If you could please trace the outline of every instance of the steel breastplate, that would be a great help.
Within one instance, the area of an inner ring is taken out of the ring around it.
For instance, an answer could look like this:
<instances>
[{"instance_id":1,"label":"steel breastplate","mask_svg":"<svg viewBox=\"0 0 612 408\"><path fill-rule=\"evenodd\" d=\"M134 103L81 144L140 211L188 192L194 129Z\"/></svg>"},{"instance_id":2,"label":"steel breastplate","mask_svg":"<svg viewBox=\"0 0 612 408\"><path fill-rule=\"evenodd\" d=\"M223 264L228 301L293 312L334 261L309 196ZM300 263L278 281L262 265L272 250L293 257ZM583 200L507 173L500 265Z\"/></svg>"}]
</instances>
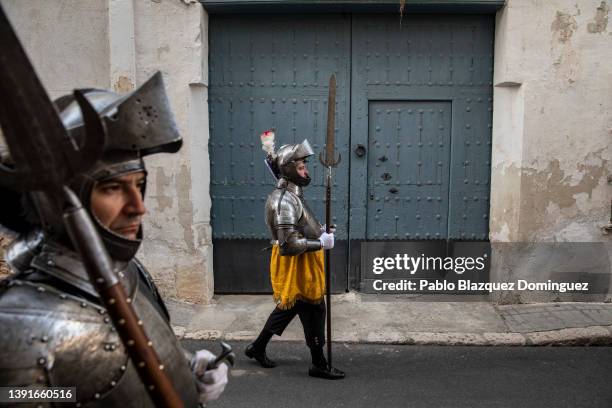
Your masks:
<instances>
[{"instance_id":1,"label":"steel breastplate","mask_svg":"<svg viewBox=\"0 0 612 408\"><path fill-rule=\"evenodd\" d=\"M313 213L301 196L300 198L301 203L303 211L302 212L302 217L299 219L297 228L302 234L305 238L310 239L318 239L321 234L321 225L314 215Z\"/></svg>"},{"instance_id":2,"label":"steel breastplate","mask_svg":"<svg viewBox=\"0 0 612 408\"><path fill-rule=\"evenodd\" d=\"M77 406L90 407L154 407L140 379L104 309L95 298L80 295L68 287L86 288L89 283L80 276L82 272L68 261L60 262L56 256L52 267L49 263L46 269L54 268L64 273L64 277L42 283L28 280L28 274L23 274L7 281L0 291L0 326L6 331L0 338L0 385L23 385L38 384L50 386L77 386ZM169 376L186 407L198 407L198 394L188 363L174 334L164 317L146 294L147 286L142 282L134 265L128 265L124 272L122 282L132 299L132 303ZM49 255L43 250L37 261ZM35 271L30 276L43 275L40 271Z\"/></svg>"},{"instance_id":3,"label":"steel breastplate","mask_svg":"<svg viewBox=\"0 0 612 408\"><path fill-rule=\"evenodd\" d=\"M286 180L282 179L278 182L277 187L268 197L265 208L265 218L273 240L278 240L277 230L279 229L278 220L283 219L283 223L293 225L295 229L301 233L306 239L318 239L321 234L321 226L302 196L302 191L300 187ZM283 214L279 214L280 210Z\"/></svg>"}]
</instances>

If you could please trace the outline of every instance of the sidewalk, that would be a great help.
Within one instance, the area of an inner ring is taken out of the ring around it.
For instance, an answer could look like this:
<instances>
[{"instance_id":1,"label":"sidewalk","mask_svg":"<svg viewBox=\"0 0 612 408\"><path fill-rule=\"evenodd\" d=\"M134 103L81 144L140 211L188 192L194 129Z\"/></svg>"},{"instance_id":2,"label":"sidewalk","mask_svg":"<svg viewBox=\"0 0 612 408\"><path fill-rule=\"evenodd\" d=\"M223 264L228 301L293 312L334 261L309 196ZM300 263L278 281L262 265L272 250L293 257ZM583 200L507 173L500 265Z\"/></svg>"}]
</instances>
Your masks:
<instances>
[{"instance_id":1,"label":"sidewalk","mask_svg":"<svg viewBox=\"0 0 612 408\"><path fill-rule=\"evenodd\" d=\"M353 292L345 294L332 296L332 310L333 338L334 342L399 344L439 345L521 346L530 345L612 345L612 303L560 303L505 305L494 305L488 302L462 301L458 302L414 300L415 298L387 295L369 295ZM215 297L212 304L203 306L190 305L174 302L167 302L175 332L180 338L212 340L223 339L229 341L255 339L274 306L271 295L224 295ZM275 341L303 341L303 332L297 317L281 337L274 336Z\"/></svg>"}]
</instances>

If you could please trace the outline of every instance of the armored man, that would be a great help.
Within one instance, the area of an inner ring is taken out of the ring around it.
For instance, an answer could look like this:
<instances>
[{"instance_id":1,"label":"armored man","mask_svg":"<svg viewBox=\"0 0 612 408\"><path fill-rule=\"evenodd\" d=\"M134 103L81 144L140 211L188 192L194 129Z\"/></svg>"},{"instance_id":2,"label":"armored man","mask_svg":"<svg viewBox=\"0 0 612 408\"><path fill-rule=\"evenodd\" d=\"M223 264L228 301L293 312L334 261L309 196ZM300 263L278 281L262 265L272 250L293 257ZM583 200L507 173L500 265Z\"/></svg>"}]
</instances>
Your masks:
<instances>
[{"instance_id":1,"label":"armored man","mask_svg":"<svg viewBox=\"0 0 612 408\"><path fill-rule=\"evenodd\" d=\"M8 190L0 189L3 199L10 204L13 196L15 212L1 213L0 224L24 234L8 251L7 260L15 274L0 282L0 326L4 330L0 340L0 385L5 386L31 386L76 387L75 407L156 407L139 377L136 364L131 360L97 292L89 278L85 264L74 250L62 220L62 216L42 194L32 193L20 199ZM172 330L167 310L149 274L135 256L143 237L141 222L146 210L143 199L146 185L146 170L143 157L157 153L178 151L182 143L170 110L161 74L157 73L135 91L125 96L102 90L87 90L85 96L104 121L108 134L102 158L88 171L77 175L70 185L87 209L112 260L114 268L164 365L164 369L186 407L194 407L218 398L227 383L228 366L222 363L218 368L204 369L216 357L205 349L192 355L182 348ZM57 100L56 105L72 143L83 146L87 134L82 112L71 94Z\"/></svg>"},{"instance_id":2,"label":"armored man","mask_svg":"<svg viewBox=\"0 0 612 408\"><path fill-rule=\"evenodd\" d=\"M331 249L334 245L334 234L325 231L305 202L302 190L311 182L306 165L306 159L314 153L307 139L299 144L282 145L275 153L274 148L274 132L268 131L261 135L262 147L267 153L266 163L278 181L275 189L268 197L265 208L265 219L272 237L272 251L270 263L270 276L276 307L269 317L257 339L246 348L247 357L256 359L262 367L271 368L277 365L266 356L266 346L274 334L280 336L294 317L298 315L303 327L306 343L311 352L312 364L309 370L310 376L328 379L344 379L344 372L328 365L323 352L326 308L324 303L325 287L324 264L323 249Z\"/></svg>"}]
</instances>

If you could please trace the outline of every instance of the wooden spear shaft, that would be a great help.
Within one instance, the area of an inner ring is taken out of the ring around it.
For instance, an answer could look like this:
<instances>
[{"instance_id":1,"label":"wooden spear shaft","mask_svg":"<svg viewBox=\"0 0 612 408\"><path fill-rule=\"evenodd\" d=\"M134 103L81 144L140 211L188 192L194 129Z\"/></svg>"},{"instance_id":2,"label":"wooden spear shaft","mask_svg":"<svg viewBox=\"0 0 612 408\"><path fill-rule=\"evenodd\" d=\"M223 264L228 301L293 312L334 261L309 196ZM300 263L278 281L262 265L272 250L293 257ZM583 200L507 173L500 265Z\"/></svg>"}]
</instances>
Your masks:
<instances>
[{"instance_id":1,"label":"wooden spear shaft","mask_svg":"<svg viewBox=\"0 0 612 408\"><path fill-rule=\"evenodd\" d=\"M326 212L326 232L330 233L332 224L331 205L332 168L339 164L341 157L335 158L335 114L336 92L336 79L333 73L330 78L329 85L327 128L327 132L325 157L321 151L319 158L320 162L327 168L326 185L326 196L325 200ZM327 348L328 366L331 371L332 365L332 349L331 306L331 261L330 263L331 254L330 250L325 250L325 269L327 321Z\"/></svg>"},{"instance_id":2,"label":"wooden spear shaft","mask_svg":"<svg viewBox=\"0 0 612 408\"><path fill-rule=\"evenodd\" d=\"M325 270L326 292L327 316L326 314L327 324L327 345L328 367L331 371L332 365L332 339L331 332L332 334L331 317L331 265L330 263L331 251L326 249L325 254ZM331 228L331 165L328 169L326 179L326 232L330 234Z\"/></svg>"}]
</instances>

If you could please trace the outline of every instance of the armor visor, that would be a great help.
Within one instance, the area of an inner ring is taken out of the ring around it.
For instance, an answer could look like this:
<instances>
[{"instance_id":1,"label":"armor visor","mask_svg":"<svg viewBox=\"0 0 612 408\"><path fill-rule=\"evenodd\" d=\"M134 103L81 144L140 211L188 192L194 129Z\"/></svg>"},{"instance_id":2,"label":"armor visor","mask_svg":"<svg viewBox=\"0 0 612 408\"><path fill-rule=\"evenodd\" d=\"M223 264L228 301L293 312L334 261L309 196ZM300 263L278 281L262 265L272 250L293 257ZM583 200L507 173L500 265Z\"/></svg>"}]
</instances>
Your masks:
<instances>
[{"instance_id":1,"label":"armor visor","mask_svg":"<svg viewBox=\"0 0 612 408\"><path fill-rule=\"evenodd\" d=\"M292 162L308 157L314 154L314 152L309 142L305 139L302 143L298 144L290 145L284 145L280 147L277 153L277 164L279 168L281 168Z\"/></svg>"},{"instance_id":2,"label":"armor visor","mask_svg":"<svg viewBox=\"0 0 612 408\"><path fill-rule=\"evenodd\" d=\"M85 93L86 97L103 118L107 129L108 139L105 148L106 152L117 150L137 152L139 157L161 152L174 153L180 149L182 140L176 126L166 93L161 73L157 72L139 88L133 92L123 97L107 91L97 90L91 90ZM76 102L72 100L62 109L61 118L65 126L77 142L84 136L83 118Z\"/></svg>"}]
</instances>

